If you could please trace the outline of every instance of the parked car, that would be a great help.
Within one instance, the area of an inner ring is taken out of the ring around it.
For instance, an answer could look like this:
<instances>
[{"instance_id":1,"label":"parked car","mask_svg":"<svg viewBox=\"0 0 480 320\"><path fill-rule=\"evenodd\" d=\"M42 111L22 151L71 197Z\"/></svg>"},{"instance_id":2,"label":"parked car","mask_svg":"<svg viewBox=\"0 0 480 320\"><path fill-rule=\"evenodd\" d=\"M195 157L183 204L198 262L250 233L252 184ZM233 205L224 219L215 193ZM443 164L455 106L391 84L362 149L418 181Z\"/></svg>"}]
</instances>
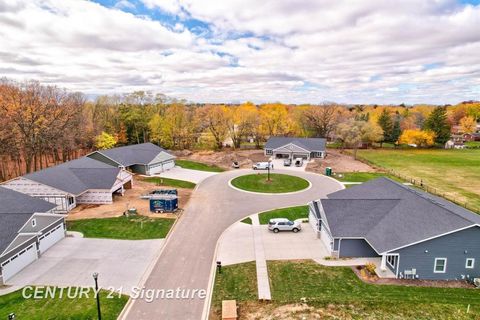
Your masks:
<instances>
[{"instance_id":1,"label":"parked car","mask_svg":"<svg viewBox=\"0 0 480 320\"><path fill-rule=\"evenodd\" d=\"M240 166L238 162L239 161L233 161L232 166L232 167L236 169L240 168Z\"/></svg>"},{"instance_id":2,"label":"parked car","mask_svg":"<svg viewBox=\"0 0 480 320\"><path fill-rule=\"evenodd\" d=\"M289 158L287 158L288 159L285 159L283 164L285 165L283 166L291 166L292 162L293 161Z\"/></svg>"},{"instance_id":3,"label":"parked car","mask_svg":"<svg viewBox=\"0 0 480 320\"><path fill-rule=\"evenodd\" d=\"M296 158L295 161L295 165L296 167L300 167L303 166L303 158Z\"/></svg>"},{"instance_id":4,"label":"parked car","mask_svg":"<svg viewBox=\"0 0 480 320\"><path fill-rule=\"evenodd\" d=\"M252 166L253 170L267 170L269 167L270 165L270 169L273 170L273 163L269 162L257 162Z\"/></svg>"},{"instance_id":5,"label":"parked car","mask_svg":"<svg viewBox=\"0 0 480 320\"><path fill-rule=\"evenodd\" d=\"M273 233L277 233L280 231L292 231L295 233L300 231L301 229L301 223L297 221L290 221L289 219L283 218L277 218L273 219L270 219L268 224L268 228L269 230L275 232Z\"/></svg>"}]
</instances>

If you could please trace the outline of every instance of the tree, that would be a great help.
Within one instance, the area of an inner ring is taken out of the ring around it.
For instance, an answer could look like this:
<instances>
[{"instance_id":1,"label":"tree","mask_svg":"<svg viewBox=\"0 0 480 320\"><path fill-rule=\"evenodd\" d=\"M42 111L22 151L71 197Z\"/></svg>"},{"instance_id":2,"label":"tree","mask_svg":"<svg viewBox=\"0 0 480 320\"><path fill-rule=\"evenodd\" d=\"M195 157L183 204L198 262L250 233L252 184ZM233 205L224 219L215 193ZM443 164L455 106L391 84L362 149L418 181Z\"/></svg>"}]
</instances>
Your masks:
<instances>
[{"instance_id":1,"label":"tree","mask_svg":"<svg viewBox=\"0 0 480 320\"><path fill-rule=\"evenodd\" d=\"M96 148L101 150L113 148L116 145L117 141L115 137L105 132L103 132L95 138L95 144Z\"/></svg>"},{"instance_id":2,"label":"tree","mask_svg":"<svg viewBox=\"0 0 480 320\"><path fill-rule=\"evenodd\" d=\"M337 137L342 143L343 147L353 148L354 152L353 153L353 158L356 159L357 151L358 147L362 140L362 134L361 130L364 123L363 121L359 121L351 119L338 125L336 132Z\"/></svg>"},{"instance_id":3,"label":"tree","mask_svg":"<svg viewBox=\"0 0 480 320\"><path fill-rule=\"evenodd\" d=\"M307 128L311 129L316 137L321 137L326 138L333 131L336 126L338 122L338 112L339 106L334 104L324 104L326 105L314 106L310 107L304 111L302 120L305 124Z\"/></svg>"},{"instance_id":4,"label":"tree","mask_svg":"<svg viewBox=\"0 0 480 320\"><path fill-rule=\"evenodd\" d=\"M381 141L384 137L384 133L382 129L378 124L370 122L364 122L360 124L361 140L362 142L368 144L366 145L371 145L372 143Z\"/></svg>"},{"instance_id":5,"label":"tree","mask_svg":"<svg viewBox=\"0 0 480 320\"><path fill-rule=\"evenodd\" d=\"M432 146L435 142L435 134L430 131L426 131L415 129L408 129L403 131L403 132L399 139L399 144L413 144L420 147L425 147Z\"/></svg>"},{"instance_id":6,"label":"tree","mask_svg":"<svg viewBox=\"0 0 480 320\"><path fill-rule=\"evenodd\" d=\"M383 132L383 138L380 143L387 142L393 142L392 138L393 134L393 124L392 119L390 114L387 110L387 108L383 108L382 112L379 117L377 121L378 125L382 128Z\"/></svg>"},{"instance_id":7,"label":"tree","mask_svg":"<svg viewBox=\"0 0 480 320\"><path fill-rule=\"evenodd\" d=\"M208 130L214 138L216 149L221 149L223 146L223 142L227 134L227 129L226 110L224 106L216 105L207 105L196 110L197 114L201 124L203 130Z\"/></svg>"},{"instance_id":8,"label":"tree","mask_svg":"<svg viewBox=\"0 0 480 320\"><path fill-rule=\"evenodd\" d=\"M464 133L470 134L471 133L475 133L476 131L477 122L476 121L474 117L470 116L466 116L462 118L461 117L459 124L460 124L461 132Z\"/></svg>"},{"instance_id":9,"label":"tree","mask_svg":"<svg viewBox=\"0 0 480 320\"><path fill-rule=\"evenodd\" d=\"M398 143L398 140L402 134L401 125L400 115L397 114L394 120L391 137L391 141L396 144Z\"/></svg>"},{"instance_id":10,"label":"tree","mask_svg":"<svg viewBox=\"0 0 480 320\"><path fill-rule=\"evenodd\" d=\"M451 128L448 122L447 118L446 107L436 107L430 114L426 120L423 127L424 130L433 132L435 136L435 142L443 145L447 141L450 139L450 134Z\"/></svg>"}]
</instances>

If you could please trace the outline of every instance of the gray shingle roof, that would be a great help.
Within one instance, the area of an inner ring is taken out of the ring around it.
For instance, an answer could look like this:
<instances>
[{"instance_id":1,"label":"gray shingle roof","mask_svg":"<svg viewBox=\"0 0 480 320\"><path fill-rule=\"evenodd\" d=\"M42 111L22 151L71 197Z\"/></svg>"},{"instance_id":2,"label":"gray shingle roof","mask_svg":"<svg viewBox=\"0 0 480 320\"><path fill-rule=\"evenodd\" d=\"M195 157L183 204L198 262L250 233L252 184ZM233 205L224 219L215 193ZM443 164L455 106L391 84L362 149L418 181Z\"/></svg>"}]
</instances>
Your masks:
<instances>
[{"instance_id":1,"label":"gray shingle roof","mask_svg":"<svg viewBox=\"0 0 480 320\"><path fill-rule=\"evenodd\" d=\"M171 159L175 158L174 156L169 154L166 150L152 143L143 143L139 144L126 146L104 150L98 150L97 152L102 154L113 160L121 165L126 167L131 166L137 164L141 164L145 165L151 163L159 154L163 152L170 156Z\"/></svg>"},{"instance_id":2,"label":"gray shingle roof","mask_svg":"<svg viewBox=\"0 0 480 320\"><path fill-rule=\"evenodd\" d=\"M342 190L328 195L328 199L321 200L330 229L334 237L363 237L380 253L388 251L462 228L480 224L480 216L441 198L426 193L403 185L387 178L379 178L351 188Z\"/></svg>"},{"instance_id":3,"label":"gray shingle roof","mask_svg":"<svg viewBox=\"0 0 480 320\"><path fill-rule=\"evenodd\" d=\"M78 159L66 162L62 164L26 175L23 177L31 180L47 185L74 195L78 195L90 189L109 189L113 187L120 169L96 160L87 157L83 157Z\"/></svg>"},{"instance_id":4,"label":"gray shingle roof","mask_svg":"<svg viewBox=\"0 0 480 320\"><path fill-rule=\"evenodd\" d=\"M324 151L325 149L326 140L323 138L307 138L285 137L270 137L266 143L265 148L270 149L275 149L281 147L290 143L296 144L298 146L311 152L314 151Z\"/></svg>"}]
</instances>

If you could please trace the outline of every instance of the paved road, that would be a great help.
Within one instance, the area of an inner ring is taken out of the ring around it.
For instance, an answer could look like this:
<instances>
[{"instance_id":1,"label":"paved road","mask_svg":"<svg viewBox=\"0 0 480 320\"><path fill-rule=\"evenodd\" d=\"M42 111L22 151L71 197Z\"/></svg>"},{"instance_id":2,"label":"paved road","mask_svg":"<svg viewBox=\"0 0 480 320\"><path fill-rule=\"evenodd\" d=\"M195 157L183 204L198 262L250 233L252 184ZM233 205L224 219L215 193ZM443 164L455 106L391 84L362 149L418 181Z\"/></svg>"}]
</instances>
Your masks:
<instances>
[{"instance_id":1,"label":"paved road","mask_svg":"<svg viewBox=\"0 0 480 320\"><path fill-rule=\"evenodd\" d=\"M236 170L216 175L204 180L193 194L186 210L178 222L165 245L164 249L145 284L146 289L208 289L217 242L223 231L235 222L251 214L276 208L305 204L309 201L323 197L327 194L341 189L341 185L334 180L318 175L310 173L289 171L285 173L302 177L307 179L312 183L312 187L306 191L288 195L265 195L241 192L228 187L228 181L234 177L254 172L250 170ZM138 299L129 307L126 319L156 319L161 320L166 319L201 320L206 299L198 299L188 300L177 300L161 299L148 303L144 300ZM276 173L282 173L282 170L275 170Z\"/></svg>"}]
</instances>

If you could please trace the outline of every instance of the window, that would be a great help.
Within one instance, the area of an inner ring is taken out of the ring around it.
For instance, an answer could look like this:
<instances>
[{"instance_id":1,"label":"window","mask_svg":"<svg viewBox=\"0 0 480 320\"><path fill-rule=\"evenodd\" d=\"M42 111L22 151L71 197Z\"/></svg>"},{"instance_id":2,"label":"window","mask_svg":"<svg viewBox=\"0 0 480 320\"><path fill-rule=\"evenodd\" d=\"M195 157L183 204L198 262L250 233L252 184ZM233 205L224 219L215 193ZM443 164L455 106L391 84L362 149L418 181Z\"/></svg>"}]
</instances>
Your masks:
<instances>
[{"instance_id":1,"label":"window","mask_svg":"<svg viewBox=\"0 0 480 320\"><path fill-rule=\"evenodd\" d=\"M434 271L434 273L445 273L446 271L447 262L447 258L435 258Z\"/></svg>"},{"instance_id":2,"label":"window","mask_svg":"<svg viewBox=\"0 0 480 320\"><path fill-rule=\"evenodd\" d=\"M73 197L69 197L68 199L68 203L69 205L73 205L74 203L74 198Z\"/></svg>"},{"instance_id":3,"label":"window","mask_svg":"<svg viewBox=\"0 0 480 320\"><path fill-rule=\"evenodd\" d=\"M273 153L274 152L270 149L266 149L266 154L268 155L272 155Z\"/></svg>"},{"instance_id":4,"label":"window","mask_svg":"<svg viewBox=\"0 0 480 320\"><path fill-rule=\"evenodd\" d=\"M466 262L465 268L469 269L473 269L474 267L475 259L473 258L468 258L467 257Z\"/></svg>"},{"instance_id":5,"label":"window","mask_svg":"<svg viewBox=\"0 0 480 320\"><path fill-rule=\"evenodd\" d=\"M34 227L36 226L36 219L32 219L31 223L33 228Z\"/></svg>"}]
</instances>

